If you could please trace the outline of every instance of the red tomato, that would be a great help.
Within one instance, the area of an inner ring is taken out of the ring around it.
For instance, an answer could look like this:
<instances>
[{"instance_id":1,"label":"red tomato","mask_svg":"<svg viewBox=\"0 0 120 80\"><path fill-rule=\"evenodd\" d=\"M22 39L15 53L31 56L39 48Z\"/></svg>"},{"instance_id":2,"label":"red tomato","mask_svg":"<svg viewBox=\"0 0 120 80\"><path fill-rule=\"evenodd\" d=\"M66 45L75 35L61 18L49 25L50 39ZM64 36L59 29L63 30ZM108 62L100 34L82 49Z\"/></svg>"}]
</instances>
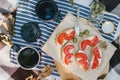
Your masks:
<instances>
[{"instance_id":1,"label":"red tomato","mask_svg":"<svg viewBox=\"0 0 120 80\"><path fill-rule=\"evenodd\" d=\"M101 56L98 48L96 46L93 50L93 55L94 53L95 58L101 58Z\"/></svg>"},{"instance_id":2,"label":"red tomato","mask_svg":"<svg viewBox=\"0 0 120 80\"><path fill-rule=\"evenodd\" d=\"M64 47L64 51L65 55L69 54L70 53L70 49L71 51L74 47L74 45L68 45Z\"/></svg>"},{"instance_id":3,"label":"red tomato","mask_svg":"<svg viewBox=\"0 0 120 80\"><path fill-rule=\"evenodd\" d=\"M81 49L84 50L85 50L85 49L90 42L90 40L83 40L81 43Z\"/></svg>"},{"instance_id":4,"label":"red tomato","mask_svg":"<svg viewBox=\"0 0 120 80\"><path fill-rule=\"evenodd\" d=\"M81 67L82 65L82 68L86 71L87 71L89 66L88 62L83 60L79 60L78 63Z\"/></svg>"},{"instance_id":5,"label":"red tomato","mask_svg":"<svg viewBox=\"0 0 120 80\"><path fill-rule=\"evenodd\" d=\"M58 43L61 45L63 42L65 38L66 34L67 33L61 33L58 37Z\"/></svg>"},{"instance_id":6,"label":"red tomato","mask_svg":"<svg viewBox=\"0 0 120 80\"><path fill-rule=\"evenodd\" d=\"M98 37L96 36L90 41L89 46L93 47L94 46L98 43Z\"/></svg>"},{"instance_id":7,"label":"red tomato","mask_svg":"<svg viewBox=\"0 0 120 80\"><path fill-rule=\"evenodd\" d=\"M72 58L73 54L69 53L71 54L67 54L65 57L65 60L64 60L66 64L66 65L70 65L68 64L72 62L71 61L70 59Z\"/></svg>"},{"instance_id":8,"label":"red tomato","mask_svg":"<svg viewBox=\"0 0 120 80\"><path fill-rule=\"evenodd\" d=\"M81 60L87 60L87 58L86 54L85 54L81 52L82 53L77 53L75 54L75 58L79 58Z\"/></svg>"},{"instance_id":9,"label":"red tomato","mask_svg":"<svg viewBox=\"0 0 120 80\"><path fill-rule=\"evenodd\" d=\"M99 63L98 59L96 58L94 58L92 66L92 69L94 69L98 67Z\"/></svg>"},{"instance_id":10,"label":"red tomato","mask_svg":"<svg viewBox=\"0 0 120 80\"><path fill-rule=\"evenodd\" d=\"M66 40L70 40L74 38L75 34L75 30L72 31L68 34L67 34L65 38Z\"/></svg>"}]
</instances>

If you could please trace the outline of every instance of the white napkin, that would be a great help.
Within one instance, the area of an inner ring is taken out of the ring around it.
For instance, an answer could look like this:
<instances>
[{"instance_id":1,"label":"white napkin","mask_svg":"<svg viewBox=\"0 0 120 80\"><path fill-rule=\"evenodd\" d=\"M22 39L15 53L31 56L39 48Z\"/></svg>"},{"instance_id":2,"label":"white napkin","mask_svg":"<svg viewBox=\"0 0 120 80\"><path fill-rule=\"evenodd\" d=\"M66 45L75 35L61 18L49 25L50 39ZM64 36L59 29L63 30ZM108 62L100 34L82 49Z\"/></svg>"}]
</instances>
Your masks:
<instances>
[{"instance_id":1,"label":"white napkin","mask_svg":"<svg viewBox=\"0 0 120 80\"><path fill-rule=\"evenodd\" d=\"M117 65L113 68L112 68L106 77L105 80L120 80L120 63Z\"/></svg>"},{"instance_id":2,"label":"white napkin","mask_svg":"<svg viewBox=\"0 0 120 80\"><path fill-rule=\"evenodd\" d=\"M11 12L16 9L17 5L18 7L18 1L20 0L0 0L0 8L2 8L6 10Z\"/></svg>"},{"instance_id":3,"label":"white napkin","mask_svg":"<svg viewBox=\"0 0 120 80\"><path fill-rule=\"evenodd\" d=\"M18 67L17 66L11 63L10 62L10 56L9 58L10 51L10 47L6 45L5 47L0 50L0 66L14 67ZM0 80L8 80L10 77L10 75L0 67ZM12 80L14 79L9 79Z\"/></svg>"},{"instance_id":4,"label":"white napkin","mask_svg":"<svg viewBox=\"0 0 120 80\"><path fill-rule=\"evenodd\" d=\"M113 69L111 69L111 70L107 76L106 75L106 80L120 80L120 75Z\"/></svg>"},{"instance_id":5,"label":"white napkin","mask_svg":"<svg viewBox=\"0 0 120 80\"><path fill-rule=\"evenodd\" d=\"M10 77L11 76L0 67L0 80L8 80Z\"/></svg>"},{"instance_id":6,"label":"white napkin","mask_svg":"<svg viewBox=\"0 0 120 80\"><path fill-rule=\"evenodd\" d=\"M113 9L111 13L118 15L120 18L120 9L119 11L120 7L120 3L116 8Z\"/></svg>"},{"instance_id":7,"label":"white napkin","mask_svg":"<svg viewBox=\"0 0 120 80\"><path fill-rule=\"evenodd\" d=\"M3 49L0 50L0 65L2 65L10 67L17 67L17 66L11 63L10 62L10 56L9 58L10 52L10 47L6 45Z\"/></svg>"}]
</instances>

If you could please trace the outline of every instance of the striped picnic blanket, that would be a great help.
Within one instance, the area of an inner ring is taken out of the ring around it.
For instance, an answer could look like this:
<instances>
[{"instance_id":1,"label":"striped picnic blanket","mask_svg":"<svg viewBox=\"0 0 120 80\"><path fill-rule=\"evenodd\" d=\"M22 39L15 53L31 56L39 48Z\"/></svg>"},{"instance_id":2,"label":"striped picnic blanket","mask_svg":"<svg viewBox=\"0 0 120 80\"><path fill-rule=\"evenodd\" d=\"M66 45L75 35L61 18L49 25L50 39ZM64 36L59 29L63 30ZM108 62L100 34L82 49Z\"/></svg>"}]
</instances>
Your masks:
<instances>
[{"instance_id":1,"label":"striped picnic blanket","mask_svg":"<svg viewBox=\"0 0 120 80\"><path fill-rule=\"evenodd\" d=\"M14 28L15 33L15 37L14 35L12 39L13 41L13 43L18 44L20 47L31 46L37 49L41 54L42 58L40 63L37 67L37 69L41 69L42 68L46 65L49 64L55 67L55 64L54 63L52 58L41 50L40 48L43 46L54 30L59 23L59 22L52 21L48 21L46 22L38 18L38 17L35 12L35 7L38 2L38 0L29 0L29 2L25 2L23 1L25 0L20 0L19 3L23 3L24 2L24 4L21 4L17 9L16 20ZM74 3L74 7L72 7L68 0L56 0L56 2L60 12L61 12L62 16L63 19L64 17L68 12L76 16L76 10L79 5L80 8L80 17L82 17L88 19L90 11L90 7L81 5L76 3ZM40 27L41 32L41 36L40 37L37 41L38 42L27 42L24 40L22 38L20 34L20 30L23 24L28 22L38 22ZM104 34L102 31L100 26L97 26L98 29L103 37L110 41L110 42L113 41L114 35L115 34L119 19L119 17L117 17L117 16L106 12L105 14L104 12L104 16L103 21L112 21L114 23L115 27L115 31L113 33L109 34ZM11 63L13 63L17 65L18 64L17 59L17 53L15 53L12 49L10 57L11 59ZM52 75L56 76L60 76L59 75L57 71L56 68L55 68L53 73L52 74Z\"/></svg>"}]
</instances>

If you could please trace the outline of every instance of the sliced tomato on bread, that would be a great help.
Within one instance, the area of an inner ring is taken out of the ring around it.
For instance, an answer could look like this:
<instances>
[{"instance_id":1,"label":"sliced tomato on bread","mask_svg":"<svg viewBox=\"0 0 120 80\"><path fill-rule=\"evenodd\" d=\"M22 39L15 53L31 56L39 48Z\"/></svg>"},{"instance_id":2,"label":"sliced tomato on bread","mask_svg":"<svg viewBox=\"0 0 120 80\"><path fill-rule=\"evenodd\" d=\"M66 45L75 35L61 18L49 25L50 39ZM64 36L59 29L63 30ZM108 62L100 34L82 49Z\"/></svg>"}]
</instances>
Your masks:
<instances>
[{"instance_id":1,"label":"sliced tomato on bread","mask_svg":"<svg viewBox=\"0 0 120 80\"><path fill-rule=\"evenodd\" d=\"M81 68L85 71L87 71L89 66L89 64L87 56L84 52L85 51L80 50L79 49L75 55L75 59L76 57L77 62L80 67Z\"/></svg>"},{"instance_id":2,"label":"sliced tomato on bread","mask_svg":"<svg viewBox=\"0 0 120 80\"><path fill-rule=\"evenodd\" d=\"M70 40L74 38L75 36L75 30L74 29L69 32L65 34L67 34L65 38L66 40Z\"/></svg>"},{"instance_id":3,"label":"sliced tomato on bread","mask_svg":"<svg viewBox=\"0 0 120 80\"><path fill-rule=\"evenodd\" d=\"M91 69L94 69L98 67L99 66L99 62L97 58L94 57L92 64Z\"/></svg>"},{"instance_id":4,"label":"sliced tomato on bread","mask_svg":"<svg viewBox=\"0 0 120 80\"><path fill-rule=\"evenodd\" d=\"M84 40L80 43L81 49L84 51L85 50L87 46L94 47L98 42L98 37L96 36L91 36L93 37L89 37Z\"/></svg>"},{"instance_id":5,"label":"sliced tomato on bread","mask_svg":"<svg viewBox=\"0 0 120 80\"><path fill-rule=\"evenodd\" d=\"M93 49L93 57L91 65L91 68L94 69L98 67L100 65L102 57L102 54L100 50L96 45Z\"/></svg>"},{"instance_id":6,"label":"sliced tomato on bread","mask_svg":"<svg viewBox=\"0 0 120 80\"><path fill-rule=\"evenodd\" d=\"M102 57L101 54L100 49L99 51L98 47L96 47L93 49L93 53L96 59L97 58L101 58Z\"/></svg>"},{"instance_id":7,"label":"sliced tomato on bread","mask_svg":"<svg viewBox=\"0 0 120 80\"><path fill-rule=\"evenodd\" d=\"M89 46L94 47L98 42L98 37L96 36L94 37L92 37L94 38L90 40Z\"/></svg>"},{"instance_id":8,"label":"sliced tomato on bread","mask_svg":"<svg viewBox=\"0 0 120 80\"><path fill-rule=\"evenodd\" d=\"M79 59L78 58L80 59L78 60L87 60L87 57L85 53L81 52L75 54L75 58Z\"/></svg>"},{"instance_id":9,"label":"sliced tomato on bread","mask_svg":"<svg viewBox=\"0 0 120 80\"><path fill-rule=\"evenodd\" d=\"M63 50L65 54L66 55L70 53L71 53L71 51L74 47L74 45L70 44L66 45L63 49Z\"/></svg>"},{"instance_id":10,"label":"sliced tomato on bread","mask_svg":"<svg viewBox=\"0 0 120 80\"><path fill-rule=\"evenodd\" d=\"M88 70L89 66L89 65L88 61L83 60L79 60L78 63L81 68L86 71Z\"/></svg>"},{"instance_id":11,"label":"sliced tomato on bread","mask_svg":"<svg viewBox=\"0 0 120 80\"><path fill-rule=\"evenodd\" d=\"M65 33L61 33L58 37L57 42L61 45L63 42L67 34Z\"/></svg>"},{"instance_id":12,"label":"sliced tomato on bread","mask_svg":"<svg viewBox=\"0 0 120 80\"><path fill-rule=\"evenodd\" d=\"M84 51L89 44L90 42L90 40L83 40L80 45L82 50Z\"/></svg>"},{"instance_id":13,"label":"sliced tomato on bread","mask_svg":"<svg viewBox=\"0 0 120 80\"><path fill-rule=\"evenodd\" d=\"M71 59L73 56L74 55L70 53L66 55L65 56L64 61L66 65L69 65L71 63Z\"/></svg>"},{"instance_id":14,"label":"sliced tomato on bread","mask_svg":"<svg viewBox=\"0 0 120 80\"><path fill-rule=\"evenodd\" d=\"M57 43L61 45L66 41L66 42L74 38L75 36L75 30L71 28L65 30L64 31L57 35L57 40L56 38Z\"/></svg>"}]
</instances>

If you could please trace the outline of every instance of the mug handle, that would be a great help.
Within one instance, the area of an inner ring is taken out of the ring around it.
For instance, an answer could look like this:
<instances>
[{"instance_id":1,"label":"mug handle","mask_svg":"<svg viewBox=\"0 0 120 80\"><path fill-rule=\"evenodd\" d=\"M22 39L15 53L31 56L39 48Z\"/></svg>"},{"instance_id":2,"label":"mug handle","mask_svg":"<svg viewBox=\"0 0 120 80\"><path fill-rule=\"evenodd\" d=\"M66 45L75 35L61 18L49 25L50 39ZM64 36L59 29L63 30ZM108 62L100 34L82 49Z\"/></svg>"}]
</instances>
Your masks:
<instances>
[{"instance_id":1,"label":"mug handle","mask_svg":"<svg viewBox=\"0 0 120 80\"><path fill-rule=\"evenodd\" d=\"M13 44L11 47L13 50L17 52L21 49L17 44Z\"/></svg>"}]
</instances>

